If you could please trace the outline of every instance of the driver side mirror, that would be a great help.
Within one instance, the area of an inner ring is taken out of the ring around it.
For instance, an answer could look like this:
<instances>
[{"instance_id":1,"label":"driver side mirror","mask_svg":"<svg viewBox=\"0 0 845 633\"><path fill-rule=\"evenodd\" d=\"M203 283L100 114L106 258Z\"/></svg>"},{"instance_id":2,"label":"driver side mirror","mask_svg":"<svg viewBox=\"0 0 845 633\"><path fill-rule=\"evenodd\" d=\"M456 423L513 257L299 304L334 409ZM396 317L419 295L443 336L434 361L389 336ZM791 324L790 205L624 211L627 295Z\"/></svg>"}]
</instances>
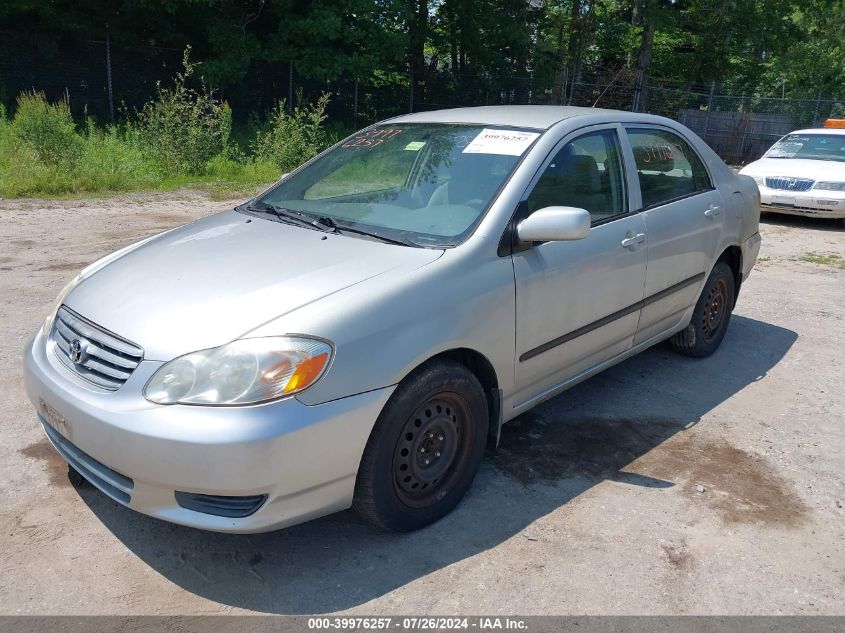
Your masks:
<instances>
[{"instance_id":1,"label":"driver side mirror","mask_svg":"<svg viewBox=\"0 0 845 633\"><path fill-rule=\"evenodd\" d=\"M588 236L591 226L591 217L588 211L580 208L560 206L550 206L536 211L517 225L517 234L520 241L525 242L569 241L582 239Z\"/></svg>"}]
</instances>

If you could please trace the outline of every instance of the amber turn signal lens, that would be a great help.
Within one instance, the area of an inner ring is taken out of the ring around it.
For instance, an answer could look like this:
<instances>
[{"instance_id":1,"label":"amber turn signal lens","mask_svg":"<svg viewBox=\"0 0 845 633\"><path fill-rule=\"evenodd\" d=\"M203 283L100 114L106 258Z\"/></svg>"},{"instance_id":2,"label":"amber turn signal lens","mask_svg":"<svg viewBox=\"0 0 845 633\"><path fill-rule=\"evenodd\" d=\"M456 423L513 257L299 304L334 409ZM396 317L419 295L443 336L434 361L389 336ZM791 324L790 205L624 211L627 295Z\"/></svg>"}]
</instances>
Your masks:
<instances>
[{"instance_id":1,"label":"amber turn signal lens","mask_svg":"<svg viewBox=\"0 0 845 633\"><path fill-rule=\"evenodd\" d=\"M301 390L309 385L319 377L329 359L328 353L323 353L311 358L303 361L298 364L293 374L290 378L285 386L284 391L288 393Z\"/></svg>"}]
</instances>

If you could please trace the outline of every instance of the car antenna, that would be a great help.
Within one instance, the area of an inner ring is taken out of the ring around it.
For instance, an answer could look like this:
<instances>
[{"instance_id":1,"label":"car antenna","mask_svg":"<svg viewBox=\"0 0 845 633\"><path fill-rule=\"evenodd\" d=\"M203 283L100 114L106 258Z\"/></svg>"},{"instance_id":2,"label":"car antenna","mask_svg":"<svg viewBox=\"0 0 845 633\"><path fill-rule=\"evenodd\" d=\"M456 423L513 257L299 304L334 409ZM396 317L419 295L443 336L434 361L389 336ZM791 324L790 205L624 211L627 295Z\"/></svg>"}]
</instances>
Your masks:
<instances>
[{"instance_id":1,"label":"car antenna","mask_svg":"<svg viewBox=\"0 0 845 633\"><path fill-rule=\"evenodd\" d=\"M590 107L595 108L598 103L607 91L615 82L621 74L625 68L623 65L608 85L602 92L596 100Z\"/></svg>"}]
</instances>

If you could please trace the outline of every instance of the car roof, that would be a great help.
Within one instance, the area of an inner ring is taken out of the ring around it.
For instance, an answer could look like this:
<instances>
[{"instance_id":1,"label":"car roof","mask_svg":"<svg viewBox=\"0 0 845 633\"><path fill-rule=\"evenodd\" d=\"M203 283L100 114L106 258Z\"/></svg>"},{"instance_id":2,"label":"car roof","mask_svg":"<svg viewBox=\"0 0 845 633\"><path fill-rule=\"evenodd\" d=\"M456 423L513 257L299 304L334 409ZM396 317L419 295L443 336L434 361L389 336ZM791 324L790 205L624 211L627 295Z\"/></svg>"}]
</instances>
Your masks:
<instances>
[{"instance_id":1,"label":"car roof","mask_svg":"<svg viewBox=\"0 0 845 633\"><path fill-rule=\"evenodd\" d=\"M607 109L567 106L529 105L509 105L505 106L485 106L436 110L409 114L390 119L390 123L459 123L519 127L546 130L563 120L578 117L605 114L608 121L641 122L657 122L666 121L661 117Z\"/></svg>"},{"instance_id":2,"label":"car roof","mask_svg":"<svg viewBox=\"0 0 845 633\"><path fill-rule=\"evenodd\" d=\"M810 128L808 129L797 130L789 133L790 134L822 134L841 135L845 135L845 129L841 128Z\"/></svg>"}]
</instances>

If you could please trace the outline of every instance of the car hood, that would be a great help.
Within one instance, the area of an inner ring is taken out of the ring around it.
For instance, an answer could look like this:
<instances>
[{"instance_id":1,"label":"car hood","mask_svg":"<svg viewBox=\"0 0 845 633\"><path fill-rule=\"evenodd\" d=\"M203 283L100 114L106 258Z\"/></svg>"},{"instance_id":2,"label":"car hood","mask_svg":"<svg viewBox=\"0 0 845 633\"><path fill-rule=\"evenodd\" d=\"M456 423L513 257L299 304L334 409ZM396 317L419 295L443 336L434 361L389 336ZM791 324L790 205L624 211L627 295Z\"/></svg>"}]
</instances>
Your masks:
<instances>
[{"instance_id":1,"label":"car hood","mask_svg":"<svg viewBox=\"0 0 845 633\"><path fill-rule=\"evenodd\" d=\"M240 337L267 322L331 294L396 269L413 270L436 260L444 251L401 246L303 228L229 211L212 216L160 235L111 262L84 279L63 301L67 306L89 320L143 347L145 360L166 360L193 351L217 346Z\"/></svg>"},{"instance_id":2,"label":"car hood","mask_svg":"<svg viewBox=\"0 0 845 633\"><path fill-rule=\"evenodd\" d=\"M741 170L741 174L753 176L785 176L809 178L818 181L824 181L828 180L839 181L845 180L845 162L824 160L763 158L748 165Z\"/></svg>"}]
</instances>

